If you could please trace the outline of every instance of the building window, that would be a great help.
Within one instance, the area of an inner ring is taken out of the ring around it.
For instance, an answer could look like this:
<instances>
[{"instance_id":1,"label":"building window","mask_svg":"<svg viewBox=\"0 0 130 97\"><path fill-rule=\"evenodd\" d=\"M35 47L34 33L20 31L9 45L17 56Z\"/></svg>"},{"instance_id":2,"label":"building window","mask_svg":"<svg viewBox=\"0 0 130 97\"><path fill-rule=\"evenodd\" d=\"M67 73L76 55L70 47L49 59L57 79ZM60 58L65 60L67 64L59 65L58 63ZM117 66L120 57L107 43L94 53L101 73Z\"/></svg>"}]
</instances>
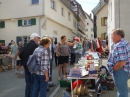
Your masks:
<instances>
[{"instance_id":1,"label":"building window","mask_svg":"<svg viewBox=\"0 0 130 97\"><path fill-rule=\"evenodd\" d=\"M86 38L88 38L88 35L86 35Z\"/></svg>"},{"instance_id":2,"label":"building window","mask_svg":"<svg viewBox=\"0 0 130 97\"><path fill-rule=\"evenodd\" d=\"M31 24L31 19L27 20L23 20L23 26L30 26Z\"/></svg>"},{"instance_id":3,"label":"building window","mask_svg":"<svg viewBox=\"0 0 130 97\"><path fill-rule=\"evenodd\" d=\"M30 37L28 36L23 36L24 44L28 43L30 39Z\"/></svg>"},{"instance_id":4,"label":"building window","mask_svg":"<svg viewBox=\"0 0 130 97\"><path fill-rule=\"evenodd\" d=\"M102 17L101 20L101 26L106 26L107 24L107 17Z\"/></svg>"},{"instance_id":5,"label":"building window","mask_svg":"<svg viewBox=\"0 0 130 97\"><path fill-rule=\"evenodd\" d=\"M93 38L93 34L91 34L92 39Z\"/></svg>"},{"instance_id":6,"label":"building window","mask_svg":"<svg viewBox=\"0 0 130 97\"><path fill-rule=\"evenodd\" d=\"M71 20L70 12L68 12L68 20Z\"/></svg>"},{"instance_id":7,"label":"building window","mask_svg":"<svg viewBox=\"0 0 130 97\"><path fill-rule=\"evenodd\" d=\"M91 28L91 31L93 31L93 28Z\"/></svg>"},{"instance_id":8,"label":"building window","mask_svg":"<svg viewBox=\"0 0 130 97\"><path fill-rule=\"evenodd\" d=\"M65 9L61 8L61 13L63 17L64 15L64 10Z\"/></svg>"},{"instance_id":9,"label":"building window","mask_svg":"<svg viewBox=\"0 0 130 97\"><path fill-rule=\"evenodd\" d=\"M89 25L89 23L86 24Z\"/></svg>"},{"instance_id":10,"label":"building window","mask_svg":"<svg viewBox=\"0 0 130 97\"><path fill-rule=\"evenodd\" d=\"M34 18L30 19L28 19L18 20L18 26L27 26L36 25L36 19Z\"/></svg>"},{"instance_id":11,"label":"building window","mask_svg":"<svg viewBox=\"0 0 130 97\"><path fill-rule=\"evenodd\" d=\"M56 10L56 4L54 0L51 0L51 8L55 10Z\"/></svg>"},{"instance_id":12,"label":"building window","mask_svg":"<svg viewBox=\"0 0 130 97\"><path fill-rule=\"evenodd\" d=\"M73 20L73 25L76 29L76 24L77 24L75 20Z\"/></svg>"},{"instance_id":13,"label":"building window","mask_svg":"<svg viewBox=\"0 0 130 97\"><path fill-rule=\"evenodd\" d=\"M86 33L88 30L89 29L86 29Z\"/></svg>"},{"instance_id":14,"label":"building window","mask_svg":"<svg viewBox=\"0 0 130 97\"><path fill-rule=\"evenodd\" d=\"M39 4L39 0L32 0L32 4Z\"/></svg>"},{"instance_id":15,"label":"building window","mask_svg":"<svg viewBox=\"0 0 130 97\"><path fill-rule=\"evenodd\" d=\"M5 21L0 21L0 28L5 28Z\"/></svg>"}]
</instances>

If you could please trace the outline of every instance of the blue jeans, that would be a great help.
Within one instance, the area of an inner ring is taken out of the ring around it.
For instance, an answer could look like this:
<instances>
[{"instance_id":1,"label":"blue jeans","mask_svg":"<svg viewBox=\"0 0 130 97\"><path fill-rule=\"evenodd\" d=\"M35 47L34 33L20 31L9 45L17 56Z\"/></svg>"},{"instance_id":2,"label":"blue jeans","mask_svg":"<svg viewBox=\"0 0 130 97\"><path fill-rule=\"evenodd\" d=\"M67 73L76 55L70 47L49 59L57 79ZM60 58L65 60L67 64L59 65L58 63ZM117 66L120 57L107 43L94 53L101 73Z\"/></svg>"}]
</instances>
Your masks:
<instances>
[{"instance_id":1,"label":"blue jeans","mask_svg":"<svg viewBox=\"0 0 130 97\"><path fill-rule=\"evenodd\" d=\"M46 97L46 92L48 84L45 80L45 75L38 75L34 73L33 74L34 82L34 86L32 94L32 97L38 97L38 95L40 91L40 96L39 97Z\"/></svg>"},{"instance_id":2,"label":"blue jeans","mask_svg":"<svg viewBox=\"0 0 130 97\"><path fill-rule=\"evenodd\" d=\"M117 93L118 97L128 97L128 87L127 83L128 79L128 75L123 69L123 68L120 69L116 71L113 71L113 76L115 84L116 87L118 92Z\"/></svg>"},{"instance_id":3,"label":"blue jeans","mask_svg":"<svg viewBox=\"0 0 130 97\"><path fill-rule=\"evenodd\" d=\"M28 69L25 69L25 80L26 84L25 93L25 97L31 97L33 86L33 77L31 73L31 72L28 71Z\"/></svg>"}]
</instances>

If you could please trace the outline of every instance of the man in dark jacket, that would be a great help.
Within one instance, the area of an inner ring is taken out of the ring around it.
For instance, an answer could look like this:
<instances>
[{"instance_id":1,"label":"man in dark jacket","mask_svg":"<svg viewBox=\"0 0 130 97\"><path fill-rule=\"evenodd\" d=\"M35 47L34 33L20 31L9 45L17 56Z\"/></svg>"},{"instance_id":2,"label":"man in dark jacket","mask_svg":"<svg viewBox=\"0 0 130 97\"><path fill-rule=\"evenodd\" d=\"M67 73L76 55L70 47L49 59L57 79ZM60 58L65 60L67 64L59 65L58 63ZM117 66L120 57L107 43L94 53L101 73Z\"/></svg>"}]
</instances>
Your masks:
<instances>
[{"instance_id":1,"label":"man in dark jacket","mask_svg":"<svg viewBox=\"0 0 130 97\"><path fill-rule=\"evenodd\" d=\"M26 64L27 64L28 59L30 55L32 55L34 51L38 46L38 41L40 40L40 36L36 33L32 33L30 37L31 41L28 43L27 43L22 52L22 56L21 60L23 61L25 72L25 80L26 84L25 93L25 97L31 97L32 90L33 86L33 78L31 72L29 72L29 71Z\"/></svg>"}]
</instances>

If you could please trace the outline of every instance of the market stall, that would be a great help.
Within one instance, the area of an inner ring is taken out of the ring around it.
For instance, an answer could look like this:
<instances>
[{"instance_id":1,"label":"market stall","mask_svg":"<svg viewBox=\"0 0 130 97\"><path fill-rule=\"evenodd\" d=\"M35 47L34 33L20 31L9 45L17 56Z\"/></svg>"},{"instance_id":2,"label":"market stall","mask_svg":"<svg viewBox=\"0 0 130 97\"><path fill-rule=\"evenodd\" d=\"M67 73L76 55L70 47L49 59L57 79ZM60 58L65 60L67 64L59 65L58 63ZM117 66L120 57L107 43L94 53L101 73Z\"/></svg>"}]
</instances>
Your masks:
<instances>
[{"instance_id":1,"label":"market stall","mask_svg":"<svg viewBox=\"0 0 130 97\"><path fill-rule=\"evenodd\" d=\"M70 80L71 84L71 93L72 97L74 97L74 95L77 95L78 97L88 95L89 92L95 92L98 96L98 93L100 89L101 86L99 73L98 70L99 72L99 67L101 63L101 61L97 52L86 52L82 58L77 62L79 63L74 65L76 66L71 69L70 68L70 72L67 78ZM79 82L80 81L82 82Z\"/></svg>"}]
</instances>

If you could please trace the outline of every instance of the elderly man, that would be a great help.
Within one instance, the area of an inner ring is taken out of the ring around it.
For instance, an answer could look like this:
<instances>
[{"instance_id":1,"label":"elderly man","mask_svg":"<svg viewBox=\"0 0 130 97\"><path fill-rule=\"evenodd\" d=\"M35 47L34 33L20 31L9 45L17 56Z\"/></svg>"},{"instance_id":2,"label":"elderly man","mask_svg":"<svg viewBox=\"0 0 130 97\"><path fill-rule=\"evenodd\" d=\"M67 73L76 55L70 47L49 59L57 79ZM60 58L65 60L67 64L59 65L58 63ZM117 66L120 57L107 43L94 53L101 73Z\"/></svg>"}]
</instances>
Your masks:
<instances>
[{"instance_id":1,"label":"elderly man","mask_svg":"<svg viewBox=\"0 0 130 97\"><path fill-rule=\"evenodd\" d=\"M113 29L112 35L112 39L114 43L114 46L110 53L108 60L108 63L107 63L109 70L110 74L114 75L113 76L113 77L115 84L116 87L118 92L118 97L128 97L128 87L127 83L128 79L128 75L130 74L130 65L129 67L130 63L130 43L126 40L124 39L125 35L123 30L119 29L115 29L114 31Z\"/></svg>"},{"instance_id":2,"label":"elderly man","mask_svg":"<svg viewBox=\"0 0 130 97\"><path fill-rule=\"evenodd\" d=\"M29 71L26 64L27 64L27 63L29 56L33 54L34 50L38 47L38 43L40 40L40 36L36 33L32 33L30 37L31 41L28 43L26 45L22 51L20 53L20 57L19 55L20 58L23 62L25 73L25 81L26 85L25 92L25 97L31 97L33 85L33 78L31 72L29 72Z\"/></svg>"}]
</instances>

